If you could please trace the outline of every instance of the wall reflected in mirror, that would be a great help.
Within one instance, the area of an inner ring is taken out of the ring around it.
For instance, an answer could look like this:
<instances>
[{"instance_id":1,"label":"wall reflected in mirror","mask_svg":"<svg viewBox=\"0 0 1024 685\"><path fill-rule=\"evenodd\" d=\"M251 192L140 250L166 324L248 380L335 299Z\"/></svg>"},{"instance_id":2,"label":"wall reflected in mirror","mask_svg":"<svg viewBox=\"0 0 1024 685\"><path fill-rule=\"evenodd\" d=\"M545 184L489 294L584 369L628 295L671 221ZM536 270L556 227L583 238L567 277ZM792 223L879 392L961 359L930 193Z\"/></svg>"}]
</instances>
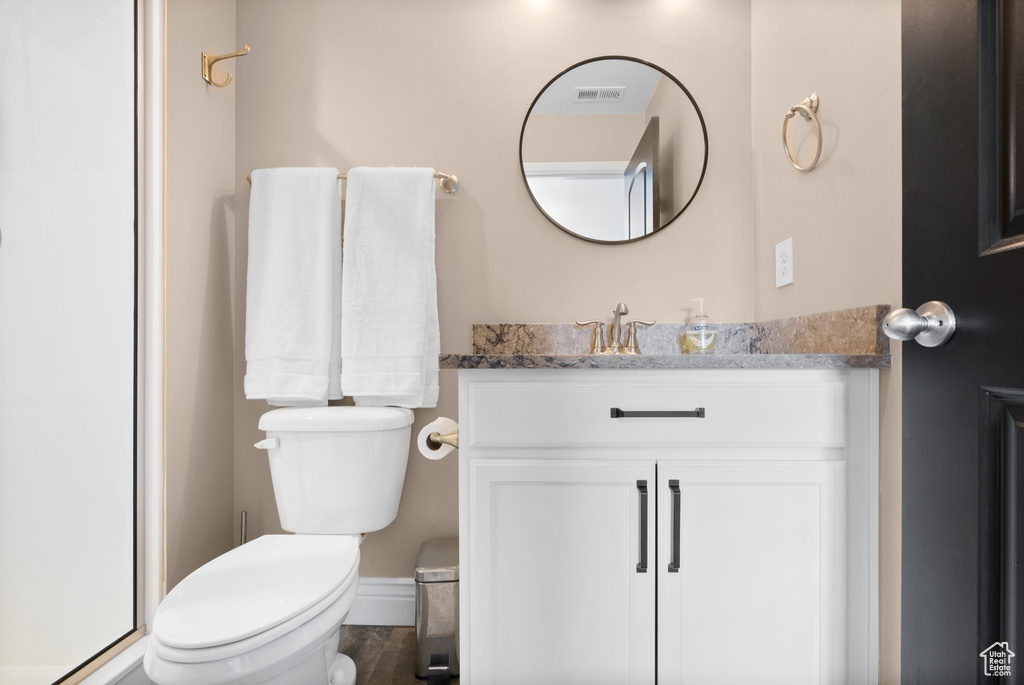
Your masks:
<instances>
[{"instance_id":1,"label":"wall reflected in mirror","mask_svg":"<svg viewBox=\"0 0 1024 685\"><path fill-rule=\"evenodd\" d=\"M703 115L690 93L676 78L654 65L630 57L600 57L577 64L553 78L536 97L524 121L520 144L520 162L527 187L538 208L558 227L578 237L596 242L617 243L641 239L663 228L680 215L694 198L703 180L708 157L707 134Z\"/></svg>"}]
</instances>

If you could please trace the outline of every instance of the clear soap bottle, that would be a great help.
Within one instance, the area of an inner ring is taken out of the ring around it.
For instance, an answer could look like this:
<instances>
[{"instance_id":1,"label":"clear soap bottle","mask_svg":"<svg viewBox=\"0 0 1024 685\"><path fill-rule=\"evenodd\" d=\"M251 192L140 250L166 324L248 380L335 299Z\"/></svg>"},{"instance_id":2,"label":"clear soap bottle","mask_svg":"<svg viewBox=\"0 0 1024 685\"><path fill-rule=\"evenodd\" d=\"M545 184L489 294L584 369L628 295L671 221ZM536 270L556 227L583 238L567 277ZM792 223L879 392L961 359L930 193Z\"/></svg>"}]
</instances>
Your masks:
<instances>
[{"instance_id":1,"label":"clear soap bottle","mask_svg":"<svg viewBox=\"0 0 1024 685\"><path fill-rule=\"evenodd\" d=\"M696 298L692 301L699 303L697 313L688 321L685 327L685 338L688 353L707 354L713 353L717 337L717 327L714 321L706 313L704 309L704 298Z\"/></svg>"}]
</instances>

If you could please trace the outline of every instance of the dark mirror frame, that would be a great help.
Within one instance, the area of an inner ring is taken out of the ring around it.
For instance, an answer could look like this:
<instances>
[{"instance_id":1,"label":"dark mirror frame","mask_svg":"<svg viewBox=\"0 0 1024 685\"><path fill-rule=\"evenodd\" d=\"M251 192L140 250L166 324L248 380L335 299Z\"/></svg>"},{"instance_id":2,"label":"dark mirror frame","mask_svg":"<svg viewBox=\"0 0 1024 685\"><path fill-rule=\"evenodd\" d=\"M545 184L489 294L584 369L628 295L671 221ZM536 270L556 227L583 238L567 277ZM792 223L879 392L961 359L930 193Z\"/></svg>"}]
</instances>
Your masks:
<instances>
[{"instance_id":1,"label":"dark mirror frame","mask_svg":"<svg viewBox=\"0 0 1024 685\"><path fill-rule=\"evenodd\" d=\"M524 119L520 134L519 153L520 168L524 183L531 198L542 214L557 227L573 236L590 242L613 245L632 243L654 235L673 222L686 210L696 196L703 182L706 173L709 154L709 148L707 128L702 112L689 90L676 78L660 66L638 58L618 55L605 55L584 60L564 69L547 82L534 99L529 108ZM565 74L585 64L607 60L617 60L630 61L656 69L676 84L691 102L700 122L704 144L704 156L700 176L691 196L677 213L650 233L634 238L616 241L601 240L578 234L558 222L548 214L534 195L530 187L526 174L523 156L523 144L527 125L534 108L539 100L551 85Z\"/></svg>"}]
</instances>

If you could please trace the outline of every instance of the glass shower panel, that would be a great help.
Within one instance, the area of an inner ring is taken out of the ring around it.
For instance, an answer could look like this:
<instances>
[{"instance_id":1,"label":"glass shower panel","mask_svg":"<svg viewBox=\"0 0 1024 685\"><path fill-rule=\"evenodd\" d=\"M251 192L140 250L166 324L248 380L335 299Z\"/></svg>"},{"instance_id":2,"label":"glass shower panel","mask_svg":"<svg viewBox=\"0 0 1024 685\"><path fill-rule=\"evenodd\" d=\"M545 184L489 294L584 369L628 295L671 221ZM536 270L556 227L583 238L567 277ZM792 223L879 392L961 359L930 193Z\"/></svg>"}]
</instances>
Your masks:
<instances>
[{"instance_id":1,"label":"glass shower panel","mask_svg":"<svg viewBox=\"0 0 1024 685\"><path fill-rule=\"evenodd\" d=\"M127 0L0 0L0 684L35 685L54 682L135 628L135 227L135 3Z\"/></svg>"}]
</instances>

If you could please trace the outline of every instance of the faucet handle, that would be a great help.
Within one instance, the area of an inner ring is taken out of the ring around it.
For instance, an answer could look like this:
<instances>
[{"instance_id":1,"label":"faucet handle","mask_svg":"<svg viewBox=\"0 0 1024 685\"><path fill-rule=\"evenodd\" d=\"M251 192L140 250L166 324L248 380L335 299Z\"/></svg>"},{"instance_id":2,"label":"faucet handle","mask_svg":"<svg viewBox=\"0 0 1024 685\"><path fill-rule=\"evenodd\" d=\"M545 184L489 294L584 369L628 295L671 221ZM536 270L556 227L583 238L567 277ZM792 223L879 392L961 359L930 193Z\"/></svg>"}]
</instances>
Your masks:
<instances>
[{"instance_id":1,"label":"faucet handle","mask_svg":"<svg viewBox=\"0 0 1024 685\"><path fill-rule=\"evenodd\" d=\"M605 323L602 321L595 320L582 322L575 321L576 326L582 327L592 325L594 328L590 349L588 353L592 355L599 354L605 354L606 350L604 342L604 329Z\"/></svg>"},{"instance_id":2,"label":"faucet handle","mask_svg":"<svg viewBox=\"0 0 1024 685\"><path fill-rule=\"evenodd\" d=\"M641 354L637 341L636 329L638 325L648 327L654 325L657 321L652 321L648 322L635 320L626 323L627 331L627 339L624 354L638 355Z\"/></svg>"}]
</instances>

